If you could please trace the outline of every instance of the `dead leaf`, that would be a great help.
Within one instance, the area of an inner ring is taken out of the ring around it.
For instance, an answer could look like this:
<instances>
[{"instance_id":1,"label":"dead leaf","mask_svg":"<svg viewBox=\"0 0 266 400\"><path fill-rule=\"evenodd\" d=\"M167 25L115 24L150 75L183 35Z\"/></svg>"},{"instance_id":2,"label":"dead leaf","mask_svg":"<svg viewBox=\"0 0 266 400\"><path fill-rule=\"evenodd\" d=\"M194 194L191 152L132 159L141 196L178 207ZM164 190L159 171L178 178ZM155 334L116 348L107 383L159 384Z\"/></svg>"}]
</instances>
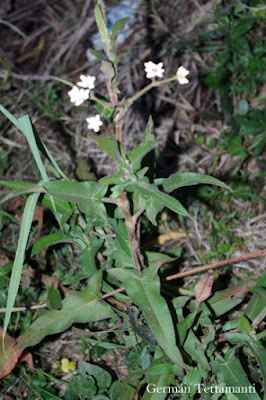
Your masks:
<instances>
[{"instance_id":1,"label":"dead leaf","mask_svg":"<svg viewBox=\"0 0 266 400\"><path fill-rule=\"evenodd\" d=\"M170 233L161 234L154 239L143 246L142 247L144 248L153 246L154 244L158 244L162 245L168 241L175 239L179 239L187 236L186 233L182 232L168 232Z\"/></svg>"},{"instance_id":2,"label":"dead leaf","mask_svg":"<svg viewBox=\"0 0 266 400\"><path fill-rule=\"evenodd\" d=\"M211 292L213 284L213 270L209 270L208 272L201 277L199 281L196 285L194 289L196 297L196 302L199 303L200 303L208 298L211 294Z\"/></svg>"},{"instance_id":3,"label":"dead leaf","mask_svg":"<svg viewBox=\"0 0 266 400\"><path fill-rule=\"evenodd\" d=\"M3 330L1 326L0 328L0 379L9 374L17 363L20 355L21 355L21 353L16 347L16 340L7 334L5 336L4 345L5 349L5 353L4 354L3 345Z\"/></svg>"}]
</instances>

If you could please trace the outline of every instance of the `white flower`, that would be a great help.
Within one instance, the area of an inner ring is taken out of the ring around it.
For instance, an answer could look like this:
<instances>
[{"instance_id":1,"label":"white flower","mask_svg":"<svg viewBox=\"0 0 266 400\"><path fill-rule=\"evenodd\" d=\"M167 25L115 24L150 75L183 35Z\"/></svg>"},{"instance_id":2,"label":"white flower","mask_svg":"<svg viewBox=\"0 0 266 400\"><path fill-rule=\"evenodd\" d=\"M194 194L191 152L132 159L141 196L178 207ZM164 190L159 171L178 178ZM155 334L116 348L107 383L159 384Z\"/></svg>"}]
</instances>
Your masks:
<instances>
[{"instance_id":1,"label":"white flower","mask_svg":"<svg viewBox=\"0 0 266 400\"><path fill-rule=\"evenodd\" d=\"M188 69L187 71L183 66L180 66L177 71L176 76L177 80L181 85L189 83L189 81L186 77L189 73Z\"/></svg>"},{"instance_id":2,"label":"white flower","mask_svg":"<svg viewBox=\"0 0 266 400\"><path fill-rule=\"evenodd\" d=\"M81 89L80 90L77 86L73 87L71 91L68 92L69 98L70 96L70 101L76 105L74 106L78 106L80 105L86 100L89 98L89 90Z\"/></svg>"},{"instance_id":3,"label":"white flower","mask_svg":"<svg viewBox=\"0 0 266 400\"><path fill-rule=\"evenodd\" d=\"M95 117L91 117L86 119L86 120L88 123L88 129L92 129L96 132L100 131L99 130L99 127L104 124L102 122L100 119L100 115L96 115Z\"/></svg>"},{"instance_id":4,"label":"white flower","mask_svg":"<svg viewBox=\"0 0 266 400\"><path fill-rule=\"evenodd\" d=\"M150 79L152 78L159 77L161 78L163 75L164 70L163 67L163 63L161 62L157 64L156 64L151 61L144 63L146 75L146 77Z\"/></svg>"},{"instance_id":5,"label":"white flower","mask_svg":"<svg viewBox=\"0 0 266 400\"><path fill-rule=\"evenodd\" d=\"M96 78L92 76L86 75L80 75L80 80L77 84L77 85L86 89L93 89L95 87L94 83Z\"/></svg>"}]
</instances>

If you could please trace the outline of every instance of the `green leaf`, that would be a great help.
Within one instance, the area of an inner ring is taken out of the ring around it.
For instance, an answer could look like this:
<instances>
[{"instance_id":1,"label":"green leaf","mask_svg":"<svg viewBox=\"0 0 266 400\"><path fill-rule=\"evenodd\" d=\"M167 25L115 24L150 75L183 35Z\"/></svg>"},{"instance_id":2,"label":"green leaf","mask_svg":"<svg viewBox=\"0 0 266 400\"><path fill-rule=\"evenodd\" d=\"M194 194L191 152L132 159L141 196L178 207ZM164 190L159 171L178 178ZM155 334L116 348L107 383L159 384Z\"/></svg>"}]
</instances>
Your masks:
<instances>
[{"instance_id":1,"label":"green leaf","mask_svg":"<svg viewBox=\"0 0 266 400\"><path fill-rule=\"evenodd\" d=\"M247 100L246 99L242 99L239 103L238 109L239 107L239 113L242 115L246 115L248 113L249 109L249 104Z\"/></svg>"},{"instance_id":2,"label":"green leaf","mask_svg":"<svg viewBox=\"0 0 266 400\"><path fill-rule=\"evenodd\" d=\"M102 320L108 318L115 318L116 314L112 310L110 306L100 299L101 293L101 286L102 272L98 271L89 281L87 288L79 292L71 294L62 301L63 310L50 311L43 313L17 340L15 359L17 359L27 346L33 346L39 343L42 339L48 335L59 333L64 331L70 327L73 323L83 323ZM0 346L0 359L4 356L2 346ZM13 358L8 360L11 365L12 365Z\"/></svg>"},{"instance_id":3,"label":"green leaf","mask_svg":"<svg viewBox=\"0 0 266 400\"><path fill-rule=\"evenodd\" d=\"M236 348L234 347L226 352L225 361L217 360L211 362L211 366L216 376L220 379L225 383L227 387L233 387L239 390L239 392L235 392L239 400L260 400L260 398L251 384L248 379L245 371L241 364L239 359L235 355ZM252 389L252 393L241 393L242 389L246 388L248 392L249 387L253 388Z\"/></svg>"},{"instance_id":4,"label":"green leaf","mask_svg":"<svg viewBox=\"0 0 266 400\"><path fill-rule=\"evenodd\" d=\"M48 298L50 305L52 309L57 309L57 310L61 309L62 303L62 301L60 293L57 288L54 287L54 283L52 286L53 287L49 289L48 294Z\"/></svg>"},{"instance_id":5,"label":"green leaf","mask_svg":"<svg viewBox=\"0 0 266 400\"><path fill-rule=\"evenodd\" d=\"M99 182L106 184L119 184L124 182L124 174L122 170L120 169L119 169L111 176L107 176L100 179Z\"/></svg>"},{"instance_id":6,"label":"green leaf","mask_svg":"<svg viewBox=\"0 0 266 400\"><path fill-rule=\"evenodd\" d=\"M216 316L220 316L224 314L232 309L242 302L248 291L255 285L255 281L250 280L250 281L243 282L230 288L220 291L216 292L211 298L207 300L207 304L212 308Z\"/></svg>"},{"instance_id":7,"label":"green leaf","mask_svg":"<svg viewBox=\"0 0 266 400\"><path fill-rule=\"evenodd\" d=\"M126 17L119 20L113 25L111 35L111 40L115 40L119 32L122 31L127 22L130 20L130 17Z\"/></svg>"},{"instance_id":8,"label":"green leaf","mask_svg":"<svg viewBox=\"0 0 266 400\"><path fill-rule=\"evenodd\" d=\"M239 19L235 19L231 25L230 30L230 35L232 39L235 39L244 34L251 29L255 21L255 19L253 18L243 18Z\"/></svg>"},{"instance_id":9,"label":"green leaf","mask_svg":"<svg viewBox=\"0 0 266 400\"><path fill-rule=\"evenodd\" d=\"M168 395L169 394L167 390L161 390L159 389L165 388L169 388L171 385L173 381L175 376L173 375L161 375L160 377L156 376L152 376L148 377L148 384L143 397L142 399L145 400L165 400Z\"/></svg>"},{"instance_id":10,"label":"green leaf","mask_svg":"<svg viewBox=\"0 0 266 400\"><path fill-rule=\"evenodd\" d=\"M9 119L11 123L17 127L17 129L21 130L20 122L10 113L9 112L7 109L0 104L0 111Z\"/></svg>"},{"instance_id":11,"label":"green leaf","mask_svg":"<svg viewBox=\"0 0 266 400\"><path fill-rule=\"evenodd\" d=\"M162 192L158 189L156 185L147 183L143 181L138 181L134 182L131 182L124 185L124 188L131 192L137 191L145 198L153 198L156 202L161 204L170 209L178 214L182 215L189 218L193 220L193 218L186 210L179 201L169 195Z\"/></svg>"},{"instance_id":12,"label":"green leaf","mask_svg":"<svg viewBox=\"0 0 266 400\"><path fill-rule=\"evenodd\" d=\"M168 398L168 390L160 390L160 389L165 388L169 388L171 385L174 379L174 375L172 374L167 374L169 375L153 376L149 376L148 379L148 384L143 397L142 396L142 400L162 400L166 399L167 396ZM158 391L157 388L160 388Z\"/></svg>"},{"instance_id":13,"label":"green leaf","mask_svg":"<svg viewBox=\"0 0 266 400\"><path fill-rule=\"evenodd\" d=\"M187 337L183 346L184 350L188 353L195 362L200 364L203 368L207 369L211 369L210 368L208 361L204 352L200 347L201 343L194 333L193 330L189 329Z\"/></svg>"},{"instance_id":14,"label":"green leaf","mask_svg":"<svg viewBox=\"0 0 266 400\"><path fill-rule=\"evenodd\" d=\"M255 355L257 359L261 369L263 375L264 385L264 396L265 398L266 390L266 349L261 346L257 346L258 342L254 343L249 342L248 345L251 349L252 351Z\"/></svg>"},{"instance_id":15,"label":"green leaf","mask_svg":"<svg viewBox=\"0 0 266 400\"><path fill-rule=\"evenodd\" d=\"M39 193L34 193L28 197L25 206L23 214L19 236L15 258L9 285L7 302L5 318L4 322L3 335L5 335L10 319L19 287L25 251L27 244L28 239L31 225L36 205L39 197Z\"/></svg>"},{"instance_id":16,"label":"green leaf","mask_svg":"<svg viewBox=\"0 0 266 400\"><path fill-rule=\"evenodd\" d=\"M164 206L163 204L157 201L152 198L150 198L146 200L146 208L145 212L147 216L147 218L151 221L154 226L157 226L157 222L156 220L157 214L163 210Z\"/></svg>"},{"instance_id":17,"label":"green leaf","mask_svg":"<svg viewBox=\"0 0 266 400\"><path fill-rule=\"evenodd\" d=\"M137 171L141 166L141 162L145 155L151 151L153 149L159 145L156 141L149 141L139 145L132 150L127 154L127 157L131 163L131 165L133 172Z\"/></svg>"},{"instance_id":18,"label":"green leaf","mask_svg":"<svg viewBox=\"0 0 266 400\"><path fill-rule=\"evenodd\" d=\"M165 263L170 263L176 260L178 258L176 257L172 257L168 255L161 253L159 253L147 251L145 252L145 256L147 259L148 263L150 266L156 264L159 266L163 265Z\"/></svg>"},{"instance_id":19,"label":"green leaf","mask_svg":"<svg viewBox=\"0 0 266 400\"><path fill-rule=\"evenodd\" d=\"M156 165L155 160L155 150L154 150L150 152L143 158L142 162L142 166L148 168L147 176L151 182L153 182L155 174ZM153 121L151 116L150 115L146 128L145 133L142 139L141 143L144 144L146 143L155 141L155 137L153 131Z\"/></svg>"},{"instance_id":20,"label":"green leaf","mask_svg":"<svg viewBox=\"0 0 266 400\"><path fill-rule=\"evenodd\" d=\"M98 59L102 61L109 61L109 60L104 50L102 49L100 50L90 50L90 53L93 55Z\"/></svg>"},{"instance_id":21,"label":"green leaf","mask_svg":"<svg viewBox=\"0 0 266 400\"><path fill-rule=\"evenodd\" d=\"M93 172L90 172L89 169L88 165L84 159L78 159L77 162L77 167L75 171L77 177L79 181L96 181L96 177Z\"/></svg>"},{"instance_id":22,"label":"green leaf","mask_svg":"<svg viewBox=\"0 0 266 400\"><path fill-rule=\"evenodd\" d=\"M230 191L232 191L230 187L224 183L217 179L207 175L202 175L194 173L178 173L170 176L169 178L165 179L162 185L165 191L168 193L172 191L181 187L202 184L210 184L222 187Z\"/></svg>"},{"instance_id":23,"label":"green leaf","mask_svg":"<svg viewBox=\"0 0 266 400\"><path fill-rule=\"evenodd\" d=\"M53 211L54 213L54 206L58 213L64 214L68 214L72 212L73 212L73 206L71 206L68 202L58 198L52 197L49 195L45 194L40 200L41 204L47 207Z\"/></svg>"},{"instance_id":24,"label":"green leaf","mask_svg":"<svg viewBox=\"0 0 266 400\"><path fill-rule=\"evenodd\" d=\"M128 270L119 268L107 270L109 274L122 282L126 289L127 294L132 300L143 312L156 339L158 343L172 361L178 365L178 375L183 375L183 366L184 366L181 354L176 344L175 332L171 315L165 300L160 293L160 280L157 274L158 265L156 268L152 267L146 268L141 276L134 270Z\"/></svg>"},{"instance_id":25,"label":"green leaf","mask_svg":"<svg viewBox=\"0 0 266 400\"><path fill-rule=\"evenodd\" d=\"M91 105L98 110L99 114L102 114L103 112L104 117L109 118L107 119L111 120L115 110L111 103L110 102L107 98L95 92L94 93L94 97L97 99L99 99L99 101L90 99L88 100ZM108 107L106 106L109 105Z\"/></svg>"},{"instance_id":26,"label":"green leaf","mask_svg":"<svg viewBox=\"0 0 266 400\"><path fill-rule=\"evenodd\" d=\"M35 387L34 389L40 393L43 399L48 400L60 400L60 397L59 397L55 395L49 391L39 387L40 388Z\"/></svg>"},{"instance_id":27,"label":"green leaf","mask_svg":"<svg viewBox=\"0 0 266 400\"><path fill-rule=\"evenodd\" d=\"M128 167L125 163L120 153L117 142L110 138L106 138L102 137L92 136L101 149L104 151L111 157L122 167L128 169Z\"/></svg>"},{"instance_id":28,"label":"green leaf","mask_svg":"<svg viewBox=\"0 0 266 400\"><path fill-rule=\"evenodd\" d=\"M96 264L95 257L98 251L101 247L104 241L105 240L94 238L95 237L90 237L89 243L87 247L79 254L79 260L83 270L89 278L91 278L97 270Z\"/></svg>"},{"instance_id":29,"label":"green leaf","mask_svg":"<svg viewBox=\"0 0 266 400\"><path fill-rule=\"evenodd\" d=\"M15 182L9 181L5 181L1 180L0 185L6 186L10 188L15 190L15 192L12 192L0 201L0 203L12 198L18 196L22 194L27 194L31 192L31 189L36 188L36 183L32 182L27 182L19 181ZM54 206L56 210L56 211L63 214L67 213L72 211L70 204L62 200L58 199L54 199L49 196L50 195L45 194L41 199L39 199L41 203L42 204L47 207L54 211Z\"/></svg>"},{"instance_id":30,"label":"green leaf","mask_svg":"<svg viewBox=\"0 0 266 400\"><path fill-rule=\"evenodd\" d=\"M143 135L142 143L145 144L145 143L155 141L155 137L153 131L154 126L153 121L151 116L149 116L148 122L146 128L144 136Z\"/></svg>"},{"instance_id":31,"label":"green leaf","mask_svg":"<svg viewBox=\"0 0 266 400\"><path fill-rule=\"evenodd\" d=\"M256 291L253 295L245 311L245 315L253 322L261 313L265 309L266 299L266 272L265 272L256 283Z\"/></svg>"},{"instance_id":32,"label":"green leaf","mask_svg":"<svg viewBox=\"0 0 266 400\"><path fill-rule=\"evenodd\" d=\"M130 247L130 242L127 230L125 223L121 220L116 221L116 220L112 219L114 220L110 221L115 230L116 237L121 247L126 254L130 257L132 257L132 255Z\"/></svg>"},{"instance_id":33,"label":"green leaf","mask_svg":"<svg viewBox=\"0 0 266 400\"><path fill-rule=\"evenodd\" d=\"M44 191L52 196L59 198L66 201L73 202L79 204L81 211L89 215L100 215L100 216L105 214L105 208L100 200L106 193L108 189L108 186L102 183L90 181L88 182L66 181L54 181L43 184ZM36 191L39 190L43 192L43 190L37 188Z\"/></svg>"},{"instance_id":34,"label":"green leaf","mask_svg":"<svg viewBox=\"0 0 266 400\"><path fill-rule=\"evenodd\" d=\"M196 314L198 313L194 312L190 314L185 318L185 319L177 324L177 328L179 339L180 346L183 346L185 340L187 336L187 333L189 329L192 325L196 316Z\"/></svg>"},{"instance_id":35,"label":"green leaf","mask_svg":"<svg viewBox=\"0 0 266 400\"><path fill-rule=\"evenodd\" d=\"M17 181L8 181L0 180L0 185L6 186L11 189L12 189L18 192L24 191L29 188L33 187L37 184L33 182Z\"/></svg>"},{"instance_id":36,"label":"green leaf","mask_svg":"<svg viewBox=\"0 0 266 400\"><path fill-rule=\"evenodd\" d=\"M42 161L40 155L39 150L37 146L37 144L35 140L35 137L31 121L28 115L27 115L18 119L20 125L20 129L22 133L26 136L27 139L32 153L36 162L41 175L44 181L48 181L48 177Z\"/></svg>"},{"instance_id":37,"label":"green leaf","mask_svg":"<svg viewBox=\"0 0 266 400\"><path fill-rule=\"evenodd\" d=\"M111 400L128 400L134 398L135 388L126 383L121 382L117 380L112 383L109 393Z\"/></svg>"},{"instance_id":38,"label":"green leaf","mask_svg":"<svg viewBox=\"0 0 266 400\"><path fill-rule=\"evenodd\" d=\"M176 370L176 366L175 364L165 363L160 362L160 363L155 362L149 367L144 370L141 370L143 376L144 372L146 376L147 375L163 375L174 374L175 376ZM138 371L135 372L138 373ZM160 360L155 360L158 361Z\"/></svg>"},{"instance_id":39,"label":"green leaf","mask_svg":"<svg viewBox=\"0 0 266 400\"><path fill-rule=\"evenodd\" d=\"M83 376L74 376L68 386L69 391L72 393L82 397L82 399L92 399L93 396L97 393L97 389L95 384L93 378L89 377L90 378Z\"/></svg>"},{"instance_id":40,"label":"green leaf","mask_svg":"<svg viewBox=\"0 0 266 400\"><path fill-rule=\"evenodd\" d=\"M34 243L30 249L30 251L31 257L42 249L56 244L63 243L75 243L74 239L70 235L61 233L62 232L56 232L49 235L41 237L39 240Z\"/></svg>"},{"instance_id":41,"label":"green leaf","mask_svg":"<svg viewBox=\"0 0 266 400\"><path fill-rule=\"evenodd\" d=\"M95 17L96 22L101 39L108 47L110 43L110 40L108 30L105 22L105 18L103 2L101 1L100 0L100 4L96 4L94 11Z\"/></svg>"},{"instance_id":42,"label":"green leaf","mask_svg":"<svg viewBox=\"0 0 266 400\"><path fill-rule=\"evenodd\" d=\"M201 383L202 378L207 378L207 373L205 369L203 369L198 363L197 367L192 368L191 367L184 378L183 383L185 385L184 390L186 390L190 389L190 394L191 398L197 393L198 389L198 385L202 384Z\"/></svg>"},{"instance_id":43,"label":"green leaf","mask_svg":"<svg viewBox=\"0 0 266 400\"><path fill-rule=\"evenodd\" d=\"M95 379L97 383L98 390L98 394L99 394L103 393L106 389L110 387L112 380L111 374L100 367L87 362L80 362L78 366L78 370L81 375L84 376L93 376Z\"/></svg>"}]
</instances>

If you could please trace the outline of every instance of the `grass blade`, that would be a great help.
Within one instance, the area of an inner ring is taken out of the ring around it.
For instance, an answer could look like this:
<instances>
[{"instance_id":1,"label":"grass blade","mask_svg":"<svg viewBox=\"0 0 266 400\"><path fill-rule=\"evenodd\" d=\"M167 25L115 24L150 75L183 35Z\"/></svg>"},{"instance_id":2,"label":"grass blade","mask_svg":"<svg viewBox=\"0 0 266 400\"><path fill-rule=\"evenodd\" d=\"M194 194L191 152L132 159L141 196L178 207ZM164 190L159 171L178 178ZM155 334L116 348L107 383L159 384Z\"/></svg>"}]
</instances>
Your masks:
<instances>
[{"instance_id":1,"label":"grass blade","mask_svg":"<svg viewBox=\"0 0 266 400\"><path fill-rule=\"evenodd\" d=\"M7 308L5 316L3 332L3 336L5 335L11 316L12 310L14 305L20 282L22 268L24 260L24 256L29 234L32 221L36 205L40 194L38 193L34 193L29 196L26 202L25 208L23 214L21 226L15 258L10 281L8 292L7 304L6 308Z\"/></svg>"}]
</instances>

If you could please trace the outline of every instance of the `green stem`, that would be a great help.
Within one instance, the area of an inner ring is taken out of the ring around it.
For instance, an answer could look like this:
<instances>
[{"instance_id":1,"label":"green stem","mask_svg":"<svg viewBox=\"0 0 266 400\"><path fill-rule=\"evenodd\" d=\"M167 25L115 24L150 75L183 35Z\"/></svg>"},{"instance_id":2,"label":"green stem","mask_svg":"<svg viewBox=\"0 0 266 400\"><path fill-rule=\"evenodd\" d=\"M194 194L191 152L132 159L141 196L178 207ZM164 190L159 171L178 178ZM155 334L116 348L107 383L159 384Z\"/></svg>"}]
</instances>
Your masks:
<instances>
[{"instance_id":1,"label":"green stem","mask_svg":"<svg viewBox=\"0 0 266 400\"><path fill-rule=\"evenodd\" d=\"M140 97L154 87L156 87L169 82L176 80L176 75L171 77L160 81L156 81L154 80L148 85L141 90L136 94L130 98L125 101L126 104L129 105L131 104Z\"/></svg>"}]
</instances>

